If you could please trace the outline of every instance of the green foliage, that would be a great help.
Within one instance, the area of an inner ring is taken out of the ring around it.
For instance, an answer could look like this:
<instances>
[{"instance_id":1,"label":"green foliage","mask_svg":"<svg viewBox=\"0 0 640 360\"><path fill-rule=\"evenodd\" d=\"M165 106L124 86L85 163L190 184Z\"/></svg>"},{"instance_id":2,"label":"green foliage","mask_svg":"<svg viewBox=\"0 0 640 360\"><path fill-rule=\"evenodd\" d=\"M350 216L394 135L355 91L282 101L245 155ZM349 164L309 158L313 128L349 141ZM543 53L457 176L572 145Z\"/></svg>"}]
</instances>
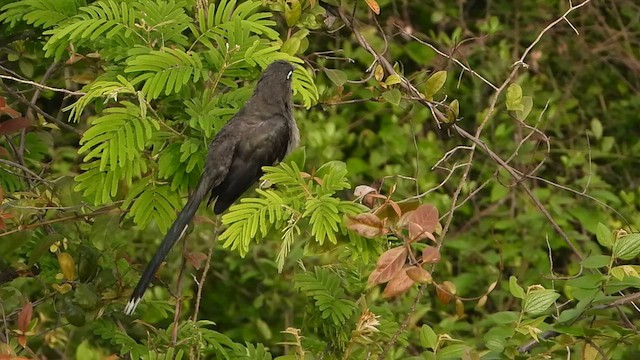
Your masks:
<instances>
[{"instance_id":1,"label":"green foliage","mask_svg":"<svg viewBox=\"0 0 640 360\"><path fill-rule=\"evenodd\" d=\"M320 246L328 239L332 244L337 244L337 234L346 235L346 230L340 226L344 216L353 215L361 211L362 207L352 202L338 199L332 196L338 191L351 187L346 180L347 171L345 164L340 162L330 162L322 166L314 176L303 177L300 170L295 162L274 167L264 167L265 173L261 180L277 185L275 190L257 190L259 197L241 199L239 204L233 205L228 212L222 216L222 222L228 227L218 238L224 242L223 246L239 251L242 257L247 253L251 242L260 240L269 234L272 228L281 229L283 241L278 259L280 269L291 245L291 235L296 232L300 232L299 227L308 222L313 237ZM282 227L286 221L287 227Z\"/></svg>"},{"instance_id":2,"label":"green foliage","mask_svg":"<svg viewBox=\"0 0 640 360\"><path fill-rule=\"evenodd\" d=\"M18 23L23 21L35 27L49 28L54 26L76 14L80 2L76 1L62 0L27 0L23 1L18 1L7 4L0 9L0 22L7 23L14 27Z\"/></svg>"},{"instance_id":3,"label":"green foliage","mask_svg":"<svg viewBox=\"0 0 640 360\"><path fill-rule=\"evenodd\" d=\"M301 291L305 295L314 299L316 307L321 314L322 319L330 319L334 326L338 327L343 326L348 319L352 316L356 309L354 301L344 298L344 291L341 286L340 278L334 274L328 269L324 269L316 267L313 272L309 271L296 275L295 279L295 287Z\"/></svg>"}]
</instances>

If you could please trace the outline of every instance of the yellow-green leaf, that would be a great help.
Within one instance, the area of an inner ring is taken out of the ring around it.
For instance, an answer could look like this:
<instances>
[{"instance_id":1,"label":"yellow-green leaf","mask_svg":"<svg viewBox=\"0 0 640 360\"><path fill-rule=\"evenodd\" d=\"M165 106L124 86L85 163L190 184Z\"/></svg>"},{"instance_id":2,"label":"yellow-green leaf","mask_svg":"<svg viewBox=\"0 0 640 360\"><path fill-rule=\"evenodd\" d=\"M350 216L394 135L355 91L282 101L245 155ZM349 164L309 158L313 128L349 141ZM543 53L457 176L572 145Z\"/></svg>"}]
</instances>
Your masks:
<instances>
[{"instance_id":1,"label":"yellow-green leaf","mask_svg":"<svg viewBox=\"0 0 640 360\"><path fill-rule=\"evenodd\" d=\"M632 234L629 234L622 237L615 242L613 246L613 255L617 258L624 260L630 260L634 258L640 254L640 234L636 233Z\"/></svg>"},{"instance_id":2,"label":"yellow-green leaf","mask_svg":"<svg viewBox=\"0 0 640 360\"><path fill-rule=\"evenodd\" d=\"M523 304L523 312L531 314L539 314L545 311L559 298L560 294L550 289L541 289L537 290L533 290L527 293L524 299Z\"/></svg>"},{"instance_id":3,"label":"yellow-green leaf","mask_svg":"<svg viewBox=\"0 0 640 360\"><path fill-rule=\"evenodd\" d=\"M512 111L524 111L524 106L522 101L523 97L522 88L517 84L513 83L507 88L506 97L506 102L507 110Z\"/></svg>"},{"instance_id":4,"label":"yellow-green leaf","mask_svg":"<svg viewBox=\"0 0 640 360\"><path fill-rule=\"evenodd\" d=\"M391 75L385 80L385 84L388 86L400 83L401 81L400 77L399 76L394 74L395 75Z\"/></svg>"},{"instance_id":5,"label":"yellow-green leaf","mask_svg":"<svg viewBox=\"0 0 640 360\"><path fill-rule=\"evenodd\" d=\"M428 100L432 100L434 95L443 87L446 81L447 77L447 71L441 70L431 75L427 81L426 80L425 95Z\"/></svg>"},{"instance_id":6,"label":"yellow-green leaf","mask_svg":"<svg viewBox=\"0 0 640 360\"><path fill-rule=\"evenodd\" d=\"M517 282L517 278L515 276L511 276L509 280L509 290L512 295L517 298L524 299L525 297L525 293L523 289L519 286Z\"/></svg>"},{"instance_id":7,"label":"yellow-green leaf","mask_svg":"<svg viewBox=\"0 0 640 360\"><path fill-rule=\"evenodd\" d=\"M339 87L344 85L345 84L347 80L347 76L346 75L343 71L334 69L329 69L325 68L324 71L325 73L334 84Z\"/></svg>"}]
</instances>

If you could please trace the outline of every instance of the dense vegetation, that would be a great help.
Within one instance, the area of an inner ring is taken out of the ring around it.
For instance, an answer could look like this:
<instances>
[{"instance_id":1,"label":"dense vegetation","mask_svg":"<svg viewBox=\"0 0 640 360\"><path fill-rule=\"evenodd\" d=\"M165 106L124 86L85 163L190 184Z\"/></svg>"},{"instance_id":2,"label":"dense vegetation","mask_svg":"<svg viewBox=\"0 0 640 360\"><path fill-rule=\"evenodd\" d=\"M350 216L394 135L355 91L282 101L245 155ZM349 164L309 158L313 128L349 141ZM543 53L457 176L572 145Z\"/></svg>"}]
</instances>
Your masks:
<instances>
[{"instance_id":1,"label":"dense vegetation","mask_svg":"<svg viewBox=\"0 0 640 360\"><path fill-rule=\"evenodd\" d=\"M637 359L640 354L639 272L640 142L640 6L634 1L456 1L176 0L0 0L0 359L200 358L205 359L474 359L529 358ZM265 168L264 183L219 218L202 206L189 235L174 249L133 318L121 313L141 271L200 176L209 140L249 97L260 71L277 58L298 64L292 85L303 146L277 166Z\"/></svg>"}]
</instances>

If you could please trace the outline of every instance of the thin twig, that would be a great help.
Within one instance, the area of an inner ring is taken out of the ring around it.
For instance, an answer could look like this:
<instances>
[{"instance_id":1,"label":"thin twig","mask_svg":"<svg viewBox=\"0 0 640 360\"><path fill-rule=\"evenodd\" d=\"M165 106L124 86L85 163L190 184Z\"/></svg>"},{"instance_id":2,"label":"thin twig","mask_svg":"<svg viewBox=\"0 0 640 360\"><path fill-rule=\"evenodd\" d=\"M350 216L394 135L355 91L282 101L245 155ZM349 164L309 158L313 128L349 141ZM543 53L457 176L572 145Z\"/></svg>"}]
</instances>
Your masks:
<instances>
[{"instance_id":1,"label":"thin twig","mask_svg":"<svg viewBox=\"0 0 640 360\"><path fill-rule=\"evenodd\" d=\"M47 120L65 129L75 133L81 136L83 132L62 121L45 112L36 105L27 100L26 98L12 89L7 85L0 81L0 86L6 91L13 97L21 103L31 108L36 112L41 115Z\"/></svg>"},{"instance_id":2,"label":"thin twig","mask_svg":"<svg viewBox=\"0 0 640 360\"><path fill-rule=\"evenodd\" d=\"M54 91L76 96L82 96L87 93L81 92L71 91L66 89L50 87L33 81L20 79L12 76L0 75L0 79L4 79L22 83L34 86L41 89Z\"/></svg>"}]
</instances>

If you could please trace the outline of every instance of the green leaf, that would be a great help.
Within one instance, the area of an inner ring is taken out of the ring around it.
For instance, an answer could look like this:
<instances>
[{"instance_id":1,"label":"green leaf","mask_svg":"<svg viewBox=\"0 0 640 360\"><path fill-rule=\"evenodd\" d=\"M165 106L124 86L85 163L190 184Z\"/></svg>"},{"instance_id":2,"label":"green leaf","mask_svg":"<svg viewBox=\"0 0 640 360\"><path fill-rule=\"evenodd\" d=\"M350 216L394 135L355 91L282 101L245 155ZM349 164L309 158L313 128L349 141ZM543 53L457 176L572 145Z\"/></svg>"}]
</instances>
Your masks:
<instances>
[{"instance_id":1,"label":"green leaf","mask_svg":"<svg viewBox=\"0 0 640 360\"><path fill-rule=\"evenodd\" d=\"M595 268L607 267L610 263L611 259L611 257L606 255L592 255L582 260L581 264L586 268L594 269Z\"/></svg>"},{"instance_id":2,"label":"green leaf","mask_svg":"<svg viewBox=\"0 0 640 360\"><path fill-rule=\"evenodd\" d=\"M445 360L462 359L465 352L471 348L467 345L461 344L453 344L439 350L436 354L436 359L441 360Z\"/></svg>"},{"instance_id":3,"label":"green leaf","mask_svg":"<svg viewBox=\"0 0 640 360\"><path fill-rule=\"evenodd\" d=\"M284 16L288 27L292 27L296 25L300 18L302 10L302 7L299 0L289 0L284 3L285 7Z\"/></svg>"},{"instance_id":4,"label":"green leaf","mask_svg":"<svg viewBox=\"0 0 640 360\"><path fill-rule=\"evenodd\" d=\"M435 350L437 345L437 335L433 329L428 325L425 324L421 327L419 335L420 341L421 346L431 349Z\"/></svg>"},{"instance_id":5,"label":"green leaf","mask_svg":"<svg viewBox=\"0 0 640 360\"><path fill-rule=\"evenodd\" d=\"M425 95L428 100L432 100L434 95L443 87L446 81L447 77L447 71L441 70L431 75L426 82L425 91Z\"/></svg>"},{"instance_id":6,"label":"green leaf","mask_svg":"<svg viewBox=\"0 0 640 360\"><path fill-rule=\"evenodd\" d=\"M640 234L636 233L626 235L616 240L613 246L613 254L616 258L624 260L630 260L634 258L640 254Z\"/></svg>"},{"instance_id":7,"label":"green leaf","mask_svg":"<svg viewBox=\"0 0 640 360\"><path fill-rule=\"evenodd\" d=\"M325 73L334 84L339 87L343 86L346 82L347 81L347 77L345 73L344 72L340 70L332 69L325 68L324 71Z\"/></svg>"},{"instance_id":8,"label":"green leaf","mask_svg":"<svg viewBox=\"0 0 640 360\"><path fill-rule=\"evenodd\" d=\"M400 105L401 98L401 94L400 90L396 89L392 89L382 93L382 97L388 102L396 106Z\"/></svg>"},{"instance_id":9,"label":"green leaf","mask_svg":"<svg viewBox=\"0 0 640 360\"><path fill-rule=\"evenodd\" d=\"M533 290L527 293L524 299L523 304L523 312L534 315L540 314L546 311L560 296L555 290L545 289L540 289L538 290Z\"/></svg>"},{"instance_id":10,"label":"green leaf","mask_svg":"<svg viewBox=\"0 0 640 360\"><path fill-rule=\"evenodd\" d=\"M299 48L300 48L301 43L301 39L294 37L290 37L292 38L287 39L282 46L281 51L293 56L297 53Z\"/></svg>"},{"instance_id":11,"label":"green leaf","mask_svg":"<svg viewBox=\"0 0 640 360\"><path fill-rule=\"evenodd\" d=\"M512 295L517 298L524 299L525 297L525 293L522 287L519 286L517 282L517 278L515 276L511 276L509 280L509 290Z\"/></svg>"},{"instance_id":12,"label":"green leaf","mask_svg":"<svg viewBox=\"0 0 640 360\"><path fill-rule=\"evenodd\" d=\"M595 139L599 139L602 138L603 134L603 128L602 124L599 119L595 118L591 120L591 130L594 135Z\"/></svg>"},{"instance_id":13,"label":"green leaf","mask_svg":"<svg viewBox=\"0 0 640 360\"><path fill-rule=\"evenodd\" d=\"M611 232L604 224L600 223L598 223L596 231L596 237L599 244L609 249L611 249L614 240Z\"/></svg>"},{"instance_id":14,"label":"green leaf","mask_svg":"<svg viewBox=\"0 0 640 360\"><path fill-rule=\"evenodd\" d=\"M522 88L517 83L513 83L507 88L506 97L506 102L507 110L512 111L524 111L523 99L523 95Z\"/></svg>"},{"instance_id":15,"label":"green leaf","mask_svg":"<svg viewBox=\"0 0 640 360\"><path fill-rule=\"evenodd\" d=\"M515 112L515 116L518 120L523 121L525 120L530 113L532 109L533 105L533 98L530 96L523 96L522 99L522 103L523 109L521 110L516 110Z\"/></svg>"},{"instance_id":16,"label":"green leaf","mask_svg":"<svg viewBox=\"0 0 640 360\"><path fill-rule=\"evenodd\" d=\"M503 311L492 314L491 314L489 318L497 324L509 324L513 323L518 320L519 314L518 312L512 311Z\"/></svg>"},{"instance_id":17,"label":"green leaf","mask_svg":"<svg viewBox=\"0 0 640 360\"><path fill-rule=\"evenodd\" d=\"M389 76L388 76L384 83L388 86L390 86L396 84L401 83L401 80L399 76L394 74Z\"/></svg>"}]
</instances>

